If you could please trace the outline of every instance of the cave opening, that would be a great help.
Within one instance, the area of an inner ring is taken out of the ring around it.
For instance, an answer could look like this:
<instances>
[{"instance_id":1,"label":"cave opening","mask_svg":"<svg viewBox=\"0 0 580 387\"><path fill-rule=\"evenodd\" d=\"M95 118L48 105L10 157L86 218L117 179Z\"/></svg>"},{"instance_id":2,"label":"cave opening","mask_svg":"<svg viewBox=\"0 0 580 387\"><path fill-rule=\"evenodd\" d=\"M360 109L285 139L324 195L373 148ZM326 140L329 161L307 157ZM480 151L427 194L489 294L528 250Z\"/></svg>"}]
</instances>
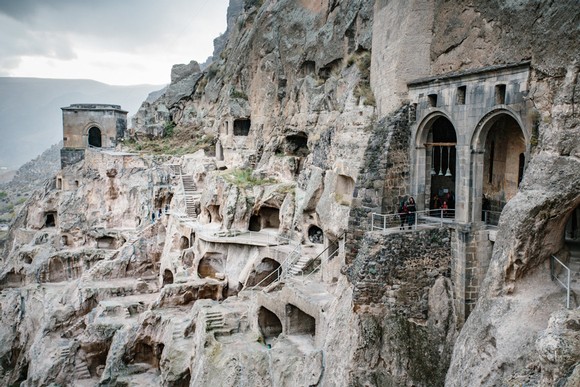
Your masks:
<instances>
[{"instance_id":1,"label":"cave opening","mask_svg":"<svg viewBox=\"0 0 580 387\"><path fill-rule=\"evenodd\" d=\"M281 321L275 313L264 307L260 307L258 314L258 324L262 335L267 343L276 338L281 334L283 330Z\"/></svg>"},{"instance_id":2,"label":"cave opening","mask_svg":"<svg viewBox=\"0 0 580 387\"><path fill-rule=\"evenodd\" d=\"M279 279L279 273L280 263L270 258L265 257L261 261L250 274L246 283L246 286L254 286L260 284L260 286L266 287Z\"/></svg>"}]
</instances>

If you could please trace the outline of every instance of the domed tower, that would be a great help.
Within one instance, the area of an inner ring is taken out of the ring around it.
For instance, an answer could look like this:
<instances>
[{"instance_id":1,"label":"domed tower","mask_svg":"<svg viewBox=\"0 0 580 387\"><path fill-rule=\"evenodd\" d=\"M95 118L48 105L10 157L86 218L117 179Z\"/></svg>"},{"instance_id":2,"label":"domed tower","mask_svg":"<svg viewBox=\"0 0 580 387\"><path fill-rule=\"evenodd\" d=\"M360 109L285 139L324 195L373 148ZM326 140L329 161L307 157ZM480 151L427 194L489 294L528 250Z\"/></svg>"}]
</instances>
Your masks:
<instances>
[{"instance_id":1,"label":"domed tower","mask_svg":"<svg viewBox=\"0 0 580 387\"><path fill-rule=\"evenodd\" d=\"M120 105L104 104L71 104L70 106L61 108L63 113L63 148L61 151L61 167L63 168L84 159L84 153L87 148L114 148L119 140L124 137L127 126L127 111L122 110Z\"/></svg>"}]
</instances>

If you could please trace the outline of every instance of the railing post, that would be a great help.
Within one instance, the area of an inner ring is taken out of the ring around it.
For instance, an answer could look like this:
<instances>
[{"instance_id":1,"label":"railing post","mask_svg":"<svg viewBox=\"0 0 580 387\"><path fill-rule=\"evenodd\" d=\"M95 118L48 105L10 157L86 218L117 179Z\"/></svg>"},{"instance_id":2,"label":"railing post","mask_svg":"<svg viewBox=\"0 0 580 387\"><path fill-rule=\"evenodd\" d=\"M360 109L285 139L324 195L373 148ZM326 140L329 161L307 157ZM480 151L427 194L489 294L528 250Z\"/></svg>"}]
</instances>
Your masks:
<instances>
[{"instance_id":1,"label":"railing post","mask_svg":"<svg viewBox=\"0 0 580 387\"><path fill-rule=\"evenodd\" d=\"M383 215L383 231L385 231L387 227L386 226L386 217L387 216Z\"/></svg>"},{"instance_id":2,"label":"railing post","mask_svg":"<svg viewBox=\"0 0 580 387\"><path fill-rule=\"evenodd\" d=\"M374 213L371 213L371 231L374 231Z\"/></svg>"},{"instance_id":3,"label":"railing post","mask_svg":"<svg viewBox=\"0 0 580 387\"><path fill-rule=\"evenodd\" d=\"M568 269L567 272L567 300L566 305L567 309L570 309L570 269Z\"/></svg>"},{"instance_id":4,"label":"railing post","mask_svg":"<svg viewBox=\"0 0 580 387\"><path fill-rule=\"evenodd\" d=\"M442 209L440 209L440 227L444 226L443 225L443 222L444 210Z\"/></svg>"}]
</instances>

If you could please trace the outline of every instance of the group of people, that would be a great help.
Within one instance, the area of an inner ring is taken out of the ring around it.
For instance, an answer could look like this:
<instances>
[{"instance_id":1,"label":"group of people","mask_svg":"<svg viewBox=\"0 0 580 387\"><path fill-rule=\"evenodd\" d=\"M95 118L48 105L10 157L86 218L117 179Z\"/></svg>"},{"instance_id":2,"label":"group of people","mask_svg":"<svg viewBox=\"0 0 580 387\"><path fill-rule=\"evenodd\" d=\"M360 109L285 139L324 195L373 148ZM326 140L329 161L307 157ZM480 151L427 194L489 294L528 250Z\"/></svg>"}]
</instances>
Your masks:
<instances>
[{"instance_id":1,"label":"group of people","mask_svg":"<svg viewBox=\"0 0 580 387\"><path fill-rule=\"evenodd\" d=\"M400 219L400 230L404 230L407 224L409 229L410 229L414 226L416 217L416 205L415 201L413 197L409 197L407 201L403 200L400 203L399 207L398 212Z\"/></svg>"},{"instance_id":2,"label":"group of people","mask_svg":"<svg viewBox=\"0 0 580 387\"><path fill-rule=\"evenodd\" d=\"M435 194L432 199L431 208L432 210L443 210L443 216L446 217L448 216L448 209L455 209L455 201L453 193L447 192L442 195ZM438 216L440 215L439 211L435 212L431 211L431 216Z\"/></svg>"},{"instance_id":3,"label":"group of people","mask_svg":"<svg viewBox=\"0 0 580 387\"><path fill-rule=\"evenodd\" d=\"M161 208L158 208L157 213L157 219L161 219L163 213ZM151 214L151 223L154 223L156 219L156 213L154 210ZM169 206L167 203L165 206L165 214L167 214L169 210Z\"/></svg>"}]
</instances>

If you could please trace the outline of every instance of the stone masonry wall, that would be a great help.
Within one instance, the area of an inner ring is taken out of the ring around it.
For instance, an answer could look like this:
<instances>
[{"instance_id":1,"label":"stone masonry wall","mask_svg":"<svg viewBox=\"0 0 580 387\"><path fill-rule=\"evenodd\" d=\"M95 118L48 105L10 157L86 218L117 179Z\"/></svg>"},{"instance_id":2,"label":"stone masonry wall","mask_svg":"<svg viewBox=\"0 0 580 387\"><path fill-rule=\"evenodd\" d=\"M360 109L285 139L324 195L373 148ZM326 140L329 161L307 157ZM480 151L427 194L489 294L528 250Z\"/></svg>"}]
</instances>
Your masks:
<instances>
[{"instance_id":1,"label":"stone masonry wall","mask_svg":"<svg viewBox=\"0 0 580 387\"><path fill-rule=\"evenodd\" d=\"M365 234L358 254L348 272L349 279L354 286L353 301L355 305L387 304L394 313L418 319L427 319L426 314L428 299L425 289L430 288L438 277L443 276L449 279L451 271L451 256L450 231L446 228L439 228L408 232L398 232L385 235L379 232L369 232Z\"/></svg>"},{"instance_id":2,"label":"stone masonry wall","mask_svg":"<svg viewBox=\"0 0 580 387\"><path fill-rule=\"evenodd\" d=\"M360 366L350 374L350 385L360 386L367 385L393 386L398 385L433 386L443 386L457 331L457 315L454 307L453 284L451 278L451 256L450 229L440 228L388 234L373 232L366 233L357 256L347 273L353 286L353 297L354 309L359 318L360 337L354 356L354 362Z\"/></svg>"},{"instance_id":3,"label":"stone masonry wall","mask_svg":"<svg viewBox=\"0 0 580 387\"><path fill-rule=\"evenodd\" d=\"M366 231L370 230L372 212L384 213L395 212L399 195L403 195L408 192L408 185L409 165L408 150L410 134L410 128L408 120L408 106L403 106L395 113L377 123L368 143L355 187L352 204L349 216L349 228L350 232L347 237L347 246L346 259L348 264L353 261L357 253L360 242Z\"/></svg>"}]
</instances>

